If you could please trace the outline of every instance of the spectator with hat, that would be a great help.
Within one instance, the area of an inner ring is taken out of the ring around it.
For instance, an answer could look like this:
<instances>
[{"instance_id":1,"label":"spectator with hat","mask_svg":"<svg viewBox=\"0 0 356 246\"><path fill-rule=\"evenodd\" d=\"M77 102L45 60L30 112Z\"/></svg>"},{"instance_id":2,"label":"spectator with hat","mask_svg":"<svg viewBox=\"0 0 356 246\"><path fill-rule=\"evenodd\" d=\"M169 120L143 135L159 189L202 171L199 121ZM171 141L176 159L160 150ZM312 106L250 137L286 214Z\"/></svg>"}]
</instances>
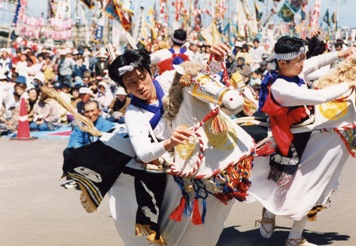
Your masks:
<instances>
[{"instance_id":1,"label":"spectator with hat","mask_svg":"<svg viewBox=\"0 0 356 246\"><path fill-rule=\"evenodd\" d=\"M194 53L188 49L182 46L186 43L187 34L185 30L181 29L176 29L171 39L173 44L170 49L162 49L158 51L151 54L151 66L157 66L159 71L158 70L159 75L168 70L173 70L173 64L176 65L188 60L194 61Z\"/></svg>"},{"instance_id":2,"label":"spectator with hat","mask_svg":"<svg viewBox=\"0 0 356 246\"><path fill-rule=\"evenodd\" d=\"M95 101L96 99L99 103L99 105L102 109L104 113L107 113L110 105L114 97L110 89L108 84L104 81L100 81L98 85L98 92L95 97Z\"/></svg>"},{"instance_id":3,"label":"spectator with hat","mask_svg":"<svg viewBox=\"0 0 356 246\"><path fill-rule=\"evenodd\" d=\"M72 76L74 68L75 63L71 56L71 54L70 50L66 50L62 49L59 54L61 56L60 57L58 65L58 78L60 82L62 82L66 79L68 80L71 85L72 81Z\"/></svg>"},{"instance_id":4,"label":"spectator with hat","mask_svg":"<svg viewBox=\"0 0 356 246\"><path fill-rule=\"evenodd\" d=\"M38 88L44 85L45 85L45 77L43 73L41 72L39 72L34 76L33 81L34 82L32 82L36 89L37 88Z\"/></svg>"},{"instance_id":5,"label":"spectator with hat","mask_svg":"<svg viewBox=\"0 0 356 246\"><path fill-rule=\"evenodd\" d=\"M97 55L97 60L94 65L94 70L93 72L94 76L99 76L104 77L107 73L109 64L107 60L108 56L107 54L102 51L100 51Z\"/></svg>"},{"instance_id":6,"label":"spectator with hat","mask_svg":"<svg viewBox=\"0 0 356 246\"><path fill-rule=\"evenodd\" d=\"M78 76L79 77L83 79L84 77L84 72L87 71L87 68L85 64L84 63L84 58L82 56L78 56L77 61L75 63L73 72L73 76L74 78Z\"/></svg>"},{"instance_id":7,"label":"spectator with hat","mask_svg":"<svg viewBox=\"0 0 356 246\"><path fill-rule=\"evenodd\" d=\"M244 61L246 65L250 66L250 65L252 61L252 57L250 53L249 52L249 48L247 44L243 44L241 50L236 54L236 58L242 57L243 59L244 57Z\"/></svg>"},{"instance_id":8,"label":"spectator with hat","mask_svg":"<svg viewBox=\"0 0 356 246\"><path fill-rule=\"evenodd\" d=\"M12 61L9 56L8 50L6 48L2 48L1 51L0 64L0 68L2 68L6 76L11 77L12 67Z\"/></svg>"},{"instance_id":9,"label":"spectator with hat","mask_svg":"<svg viewBox=\"0 0 356 246\"><path fill-rule=\"evenodd\" d=\"M83 115L84 115L84 104L91 99L91 94L92 92L90 88L85 86L81 87L80 86L79 92L79 96L81 100L77 103L77 112Z\"/></svg>"},{"instance_id":10,"label":"spectator with hat","mask_svg":"<svg viewBox=\"0 0 356 246\"><path fill-rule=\"evenodd\" d=\"M131 100L128 96L124 88L122 87L117 87L115 94L116 96L113 100L109 107L108 113L111 115L107 118L107 119L112 122L117 122L120 124L124 124L125 122L124 117L126 110L127 106L130 104Z\"/></svg>"}]
</instances>

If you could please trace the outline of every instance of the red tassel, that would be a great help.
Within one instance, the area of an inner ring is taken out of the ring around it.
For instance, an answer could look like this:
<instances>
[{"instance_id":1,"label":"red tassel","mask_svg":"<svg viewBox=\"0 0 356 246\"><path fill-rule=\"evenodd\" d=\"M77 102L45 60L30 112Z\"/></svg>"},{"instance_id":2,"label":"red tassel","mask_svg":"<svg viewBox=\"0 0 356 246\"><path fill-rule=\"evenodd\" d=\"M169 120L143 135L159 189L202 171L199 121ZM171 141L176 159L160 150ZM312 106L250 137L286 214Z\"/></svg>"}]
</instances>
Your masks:
<instances>
[{"instance_id":1,"label":"red tassel","mask_svg":"<svg viewBox=\"0 0 356 246\"><path fill-rule=\"evenodd\" d=\"M226 205L229 203L227 202L233 199L233 195L232 197L231 193L215 193L214 196L218 199L225 205Z\"/></svg>"},{"instance_id":2,"label":"red tassel","mask_svg":"<svg viewBox=\"0 0 356 246\"><path fill-rule=\"evenodd\" d=\"M256 149L256 155L259 156L268 156L276 152L276 149L273 147L271 147L272 142L268 142L264 144L263 145Z\"/></svg>"},{"instance_id":3,"label":"red tassel","mask_svg":"<svg viewBox=\"0 0 356 246\"><path fill-rule=\"evenodd\" d=\"M198 199L196 198L194 198L193 211L192 219L192 223L195 225L200 225L202 224L202 220L199 209Z\"/></svg>"},{"instance_id":4,"label":"red tassel","mask_svg":"<svg viewBox=\"0 0 356 246\"><path fill-rule=\"evenodd\" d=\"M185 207L186 201L186 199L183 195L180 200L180 204L176 207L169 217L172 220L177 222L181 222Z\"/></svg>"},{"instance_id":5,"label":"red tassel","mask_svg":"<svg viewBox=\"0 0 356 246\"><path fill-rule=\"evenodd\" d=\"M247 196L246 192L233 192L233 196L239 201L246 201L246 196Z\"/></svg>"}]
</instances>

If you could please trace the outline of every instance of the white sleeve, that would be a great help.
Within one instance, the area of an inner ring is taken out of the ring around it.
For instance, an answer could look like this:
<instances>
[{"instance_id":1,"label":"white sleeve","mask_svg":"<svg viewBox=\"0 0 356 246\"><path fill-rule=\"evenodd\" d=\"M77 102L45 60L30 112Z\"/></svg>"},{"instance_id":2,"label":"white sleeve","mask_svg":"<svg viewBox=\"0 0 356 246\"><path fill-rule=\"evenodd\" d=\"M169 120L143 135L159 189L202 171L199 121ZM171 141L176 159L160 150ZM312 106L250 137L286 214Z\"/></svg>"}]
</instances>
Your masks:
<instances>
[{"instance_id":1,"label":"white sleeve","mask_svg":"<svg viewBox=\"0 0 356 246\"><path fill-rule=\"evenodd\" d=\"M163 140L162 142L154 143L151 142L151 138L149 136L149 131L147 125L149 122L145 114L141 112L134 106L130 105L127 109L125 116L125 121L127 130L130 137L131 142L136 154L139 159L146 163L149 163L154 160L158 158L166 152L163 145Z\"/></svg>"},{"instance_id":2,"label":"white sleeve","mask_svg":"<svg viewBox=\"0 0 356 246\"><path fill-rule=\"evenodd\" d=\"M321 68L322 67L330 64L337 60L338 58L337 52L332 52L328 53L317 56L311 58L306 60L303 68L302 75L304 77L305 77L309 74Z\"/></svg>"},{"instance_id":3,"label":"white sleeve","mask_svg":"<svg viewBox=\"0 0 356 246\"><path fill-rule=\"evenodd\" d=\"M304 105L315 105L330 101L339 97L345 93L349 90L348 84L346 82L328 87L323 89L318 90L308 89L305 87L300 87L296 84L287 82L282 79L277 79L275 83L271 87L271 92L275 100L282 106L288 107Z\"/></svg>"},{"instance_id":4,"label":"white sleeve","mask_svg":"<svg viewBox=\"0 0 356 246\"><path fill-rule=\"evenodd\" d=\"M170 88L174 78L176 71L174 70L168 70L163 73L155 78L155 80L157 80L161 86L166 95L168 95L169 89Z\"/></svg>"}]
</instances>

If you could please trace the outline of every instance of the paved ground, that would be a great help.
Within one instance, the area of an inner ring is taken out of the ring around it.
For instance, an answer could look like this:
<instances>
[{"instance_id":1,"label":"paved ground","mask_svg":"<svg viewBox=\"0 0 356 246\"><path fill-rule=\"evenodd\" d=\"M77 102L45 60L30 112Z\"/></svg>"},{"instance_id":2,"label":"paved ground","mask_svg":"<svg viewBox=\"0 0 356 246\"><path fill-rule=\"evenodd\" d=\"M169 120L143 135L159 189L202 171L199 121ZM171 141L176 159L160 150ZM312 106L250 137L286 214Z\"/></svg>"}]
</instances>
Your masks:
<instances>
[{"instance_id":1,"label":"paved ground","mask_svg":"<svg viewBox=\"0 0 356 246\"><path fill-rule=\"evenodd\" d=\"M0 138L0 246L98 246L118 246L122 245L116 233L112 219L109 212L107 199L104 199L103 203L95 214L87 214L81 206L79 200L80 191L72 190L66 190L59 185L65 181L61 180L62 151L67 144L67 140L40 139L32 141L12 141L7 138ZM341 176L339 191L333 195L331 209L320 214L317 222L308 224L305 235L308 240L322 245L351 246L356 244L356 215L354 211L356 198L356 159L350 159ZM282 245L287 235L292 222L282 218L277 219L277 230L270 240L260 238L258 230L254 225L254 221L260 218L261 206L257 203L249 204L235 203L219 242L218 246L233 245L264 245L268 246L277 245Z\"/></svg>"}]
</instances>

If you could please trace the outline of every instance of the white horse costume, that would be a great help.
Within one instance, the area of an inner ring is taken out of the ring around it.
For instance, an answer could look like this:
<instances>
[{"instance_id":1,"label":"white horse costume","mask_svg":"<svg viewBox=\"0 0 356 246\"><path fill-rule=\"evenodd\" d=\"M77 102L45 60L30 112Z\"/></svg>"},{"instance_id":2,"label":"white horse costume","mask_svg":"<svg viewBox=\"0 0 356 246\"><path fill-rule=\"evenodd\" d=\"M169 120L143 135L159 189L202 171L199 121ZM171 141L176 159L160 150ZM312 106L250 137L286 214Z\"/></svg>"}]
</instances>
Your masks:
<instances>
[{"instance_id":1,"label":"white horse costume","mask_svg":"<svg viewBox=\"0 0 356 246\"><path fill-rule=\"evenodd\" d=\"M214 106L220 105L228 112L237 112L241 110L243 105L243 98L236 90L232 90L213 80L208 73L200 73L196 76L191 76L192 81L200 83L192 83L182 90L183 100L182 104L179 108L178 114L171 118L172 128L181 125L195 129L196 137L185 145L179 145L175 148L173 159L166 160L170 165L168 171L169 175L163 201L162 218L160 225L162 238L169 245L215 245L224 227L224 222L229 213L234 201L234 191L237 199L244 200L249 184L248 178L250 173L252 157L250 155L254 148L254 140L237 125L233 123L227 115ZM126 175L121 175L110 190L110 206L117 229L125 245L142 245L146 240L142 237L134 236L133 232L137 207L135 202L133 177ZM213 132L210 127L213 122L220 126L220 132ZM221 197L227 189L230 197ZM162 83L162 88L169 88ZM118 144L111 144L112 148ZM181 191L177 183L183 188ZM198 202L200 197L203 202ZM201 223L205 225L196 226ZM224 200L223 204L220 200Z\"/></svg>"}]
</instances>

